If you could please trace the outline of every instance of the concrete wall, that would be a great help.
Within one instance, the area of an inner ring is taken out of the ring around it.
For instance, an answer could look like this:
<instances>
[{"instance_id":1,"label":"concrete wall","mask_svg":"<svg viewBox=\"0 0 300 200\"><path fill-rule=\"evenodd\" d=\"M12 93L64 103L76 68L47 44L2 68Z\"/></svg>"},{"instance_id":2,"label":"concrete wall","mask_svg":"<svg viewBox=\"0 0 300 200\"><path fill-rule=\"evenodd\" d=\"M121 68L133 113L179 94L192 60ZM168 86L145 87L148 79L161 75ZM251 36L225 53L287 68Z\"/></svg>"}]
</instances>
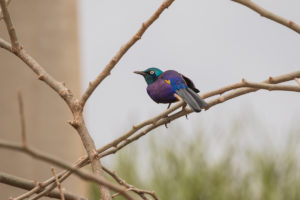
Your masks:
<instances>
[{"instance_id":1,"label":"concrete wall","mask_svg":"<svg viewBox=\"0 0 300 200\"><path fill-rule=\"evenodd\" d=\"M28 141L32 146L44 151L60 157L69 162L73 162L84 153L79 137L75 131L65 122L73 117L62 99L45 84L37 79L36 75L22 62L18 58L2 49L0 50L0 138L16 142L20 142L20 125L18 112L17 95L17 91L21 90L23 95L26 119ZM80 74L77 9L77 1L71 0L13 0L9 6L9 10L17 32L19 40L26 50L52 75L57 79L65 82L67 86L78 96L80 92ZM0 149L0 171L2 171L26 178L42 181L51 176L50 165L35 160L25 155L18 153ZM85 184L77 178L73 178L63 183L63 187L80 194L85 193ZM25 192L0 183L0 199L8 199L9 196L15 197ZM0 37L9 40L4 21L0 21Z\"/></svg>"}]
</instances>

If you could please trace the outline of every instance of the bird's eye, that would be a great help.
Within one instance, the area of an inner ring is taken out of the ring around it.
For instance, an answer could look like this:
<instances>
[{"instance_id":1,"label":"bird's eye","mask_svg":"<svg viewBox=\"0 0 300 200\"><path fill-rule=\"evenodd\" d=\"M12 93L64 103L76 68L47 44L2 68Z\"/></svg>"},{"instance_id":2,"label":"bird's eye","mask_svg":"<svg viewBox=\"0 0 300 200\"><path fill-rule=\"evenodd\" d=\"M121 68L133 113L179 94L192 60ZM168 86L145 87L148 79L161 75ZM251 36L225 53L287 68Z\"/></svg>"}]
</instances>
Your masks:
<instances>
[{"instance_id":1,"label":"bird's eye","mask_svg":"<svg viewBox=\"0 0 300 200\"><path fill-rule=\"evenodd\" d=\"M154 73L154 71L150 71L150 74L153 75Z\"/></svg>"}]
</instances>

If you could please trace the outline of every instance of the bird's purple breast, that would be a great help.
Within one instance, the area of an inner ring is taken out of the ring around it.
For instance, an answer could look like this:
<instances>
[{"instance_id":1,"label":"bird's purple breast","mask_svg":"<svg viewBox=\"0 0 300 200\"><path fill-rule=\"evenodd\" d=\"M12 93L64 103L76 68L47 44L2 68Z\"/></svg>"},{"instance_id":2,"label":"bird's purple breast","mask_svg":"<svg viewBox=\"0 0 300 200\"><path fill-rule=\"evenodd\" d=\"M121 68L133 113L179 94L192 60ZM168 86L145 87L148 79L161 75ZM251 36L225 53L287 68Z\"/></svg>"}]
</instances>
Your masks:
<instances>
[{"instance_id":1,"label":"bird's purple breast","mask_svg":"<svg viewBox=\"0 0 300 200\"><path fill-rule=\"evenodd\" d=\"M171 103L176 101L177 100L174 96L175 91L172 87L172 86L168 84L162 79L158 79L158 80L151 84L147 86L147 91L150 97L157 103Z\"/></svg>"}]
</instances>

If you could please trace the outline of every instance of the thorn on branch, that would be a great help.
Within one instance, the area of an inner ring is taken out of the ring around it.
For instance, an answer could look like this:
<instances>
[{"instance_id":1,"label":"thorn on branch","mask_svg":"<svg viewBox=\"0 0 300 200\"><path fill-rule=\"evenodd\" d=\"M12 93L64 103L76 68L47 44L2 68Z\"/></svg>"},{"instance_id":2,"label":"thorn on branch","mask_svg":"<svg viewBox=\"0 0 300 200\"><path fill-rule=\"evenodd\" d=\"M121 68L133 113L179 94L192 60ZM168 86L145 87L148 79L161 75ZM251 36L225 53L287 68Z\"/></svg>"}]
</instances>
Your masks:
<instances>
[{"instance_id":1,"label":"thorn on branch","mask_svg":"<svg viewBox=\"0 0 300 200\"><path fill-rule=\"evenodd\" d=\"M135 35L135 39L140 40L141 38L141 36L139 35Z\"/></svg>"},{"instance_id":2,"label":"thorn on branch","mask_svg":"<svg viewBox=\"0 0 300 200\"><path fill-rule=\"evenodd\" d=\"M225 100L223 96L220 96L218 99L220 103L224 102L224 100Z\"/></svg>"},{"instance_id":3,"label":"thorn on branch","mask_svg":"<svg viewBox=\"0 0 300 200\"><path fill-rule=\"evenodd\" d=\"M79 122L75 120L69 120L68 123L73 127L76 129L79 127Z\"/></svg>"},{"instance_id":4,"label":"thorn on branch","mask_svg":"<svg viewBox=\"0 0 300 200\"><path fill-rule=\"evenodd\" d=\"M110 61L115 64L116 62L117 64L117 59L115 57ZM107 75L108 74L111 72L107 71ZM125 48L123 46L120 48Z\"/></svg>"},{"instance_id":5,"label":"thorn on branch","mask_svg":"<svg viewBox=\"0 0 300 200\"><path fill-rule=\"evenodd\" d=\"M59 92L59 94L60 96L64 98L64 97L68 95L69 91L66 89Z\"/></svg>"},{"instance_id":6,"label":"thorn on branch","mask_svg":"<svg viewBox=\"0 0 300 200\"><path fill-rule=\"evenodd\" d=\"M272 83L273 83L273 77L270 76L269 78L269 82Z\"/></svg>"},{"instance_id":7,"label":"thorn on branch","mask_svg":"<svg viewBox=\"0 0 300 200\"><path fill-rule=\"evenodd\" d=\"M134 124L132 127L133 130L136 130L137 128Z\"/></svg>"},{"instance_id":8,"label":"thorn on branch","mask_svg":"<svg viewBox=\"0 0 300 200\"><path fill-rule=\"evenodd\" d=\"M38 80L44 80L44 75L40 74L42 75L38 75Z\"/></svg>"}]
</instances>

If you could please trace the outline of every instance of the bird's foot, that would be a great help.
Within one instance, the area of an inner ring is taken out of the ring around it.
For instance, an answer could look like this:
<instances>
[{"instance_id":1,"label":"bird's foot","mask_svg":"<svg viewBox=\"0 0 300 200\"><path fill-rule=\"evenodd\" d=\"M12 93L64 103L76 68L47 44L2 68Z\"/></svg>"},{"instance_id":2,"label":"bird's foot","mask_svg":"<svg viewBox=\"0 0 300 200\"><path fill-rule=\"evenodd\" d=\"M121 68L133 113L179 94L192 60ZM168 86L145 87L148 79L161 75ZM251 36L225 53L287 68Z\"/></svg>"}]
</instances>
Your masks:
<instances>
[{"instance_id":1,"label":"bird's foot","mask_svg":"<svg viewBox=\"0 0 300 200\"><path fill-rule=\"evenodd\" d=\"M166 119L166 123L164 124L167 129L168 127L168 123L170 123L171 122L169 118L168 119L168 115L165 119Z\"/></svg>"}]
</instances>

